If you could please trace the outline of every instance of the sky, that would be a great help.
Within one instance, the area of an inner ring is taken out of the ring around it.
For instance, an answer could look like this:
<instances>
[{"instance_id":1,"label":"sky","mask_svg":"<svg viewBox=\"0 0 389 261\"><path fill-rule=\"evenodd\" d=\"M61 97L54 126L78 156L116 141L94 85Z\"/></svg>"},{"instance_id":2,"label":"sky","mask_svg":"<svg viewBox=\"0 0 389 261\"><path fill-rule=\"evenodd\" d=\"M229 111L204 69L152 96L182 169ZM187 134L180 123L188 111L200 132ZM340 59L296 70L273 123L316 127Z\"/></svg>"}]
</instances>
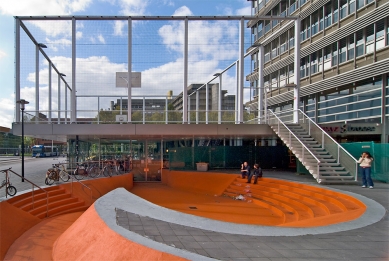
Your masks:
<instances>
[{"instance_id":1,"label":"sky","mask_svg":"<svg viewBox=\"0 0 389 261\"><path fill-rule=\"evenodd\" d=\"M113 16L117 15L146 16L204 16L251 15L250 1L244 0L68 0L17 0L18 4L11 0L0 0L0 126L11 128L15 119L14 56L14 16L74 16ZM149 94L166 94L166 89L173 89L176 96L181 89L175 86L182 85L182 45L183 23L171 21L165 22L151 22L133 21L133 60L132 71L142 72L142 89L134 89L133 94L142 94L142 90L148 90ZM92 22L77 22L77 87L77 95L86 95L92 93L89 85L93 84L93 94L102 94L107 92L107 86L113 87L111 92L126 93L124 89L119 90L113 86L115 79L115 72L127 70L126 43L126 22ZM214 73L223 69L237 58L236 41L239 32L237 23L223 22L216 23L201 21L189 24L189 51L190 71L197 73L189 76L188 84L206 81ZM71 54L70 49L71 31L68 22L54 23L27 21L26 25L36 38L49 46L45 51L59 70L67 75L66 80L71 83ZM25 110L35 110L35 71L35 51L22 34L22 47L21 54L25 60L21 69L21 98L30 101ZM48 110L47 100L48 86L41 86L39 110ZM41 62L39 75L41 83L48 83L47 63ZM62 101L57 99L58 91L54 88L52 95L54 110ZM88 109L89 100L81 98L78 102L78 109ZM234 76L226 74L223 78L223 84L235 82ZM53 74L52 81L55 85L56 78ZM165 88L158 87L170 85Z\"/></svg>"}]
</instances>

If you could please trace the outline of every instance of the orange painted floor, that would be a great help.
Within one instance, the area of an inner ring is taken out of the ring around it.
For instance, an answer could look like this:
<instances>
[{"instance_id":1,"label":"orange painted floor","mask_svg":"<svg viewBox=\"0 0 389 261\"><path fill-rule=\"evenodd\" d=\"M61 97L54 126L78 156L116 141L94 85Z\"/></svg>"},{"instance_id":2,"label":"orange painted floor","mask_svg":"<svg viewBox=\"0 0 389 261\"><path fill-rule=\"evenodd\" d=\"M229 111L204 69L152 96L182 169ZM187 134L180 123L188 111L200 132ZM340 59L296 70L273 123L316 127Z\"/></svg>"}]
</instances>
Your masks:
<instances>
[{"instance_id":1,"label":"orange painted floor","mask_svg":"<svg viewBox=\"0 0 389 261\"><path fill-rule=\"evenodd\" d=\"M285 181L280 181L272 179L264 179L256 184L248 184L242 178L238 178L220 195L213 194L189 189L177 189L161 184L135 183L131 192L153 203L167 208L185 213L222 221L245 224L272 226L309 227L322 226L346 222L358 218L365 212L366 208L360 201L344 194L303 184ZM246 185L250 185L252 197L246 197L246 201L234 200L231 195L231 191L245 195ZM287 214L280 215L281 209ZM288 198L288 194L296 194ZM211 182L206 186L212 186Z\"/></svg>"},{"instance_id":2,"label":"orange painted floor","mask_svg":"<svg viewBox=\"0 0 389 261\"><path fill-rule=\"evenodd\" d=\"M41 222L26 232L13 243L6 255L4 260L8 261L35 261L47 261L52 260L52 248L54 243L61 234L67 229L80 217L83 212L76 212L78 213L73 213L45 219ZM69 243L69 251L71 251L71 243Z\"/></svg>"}]
</instances>

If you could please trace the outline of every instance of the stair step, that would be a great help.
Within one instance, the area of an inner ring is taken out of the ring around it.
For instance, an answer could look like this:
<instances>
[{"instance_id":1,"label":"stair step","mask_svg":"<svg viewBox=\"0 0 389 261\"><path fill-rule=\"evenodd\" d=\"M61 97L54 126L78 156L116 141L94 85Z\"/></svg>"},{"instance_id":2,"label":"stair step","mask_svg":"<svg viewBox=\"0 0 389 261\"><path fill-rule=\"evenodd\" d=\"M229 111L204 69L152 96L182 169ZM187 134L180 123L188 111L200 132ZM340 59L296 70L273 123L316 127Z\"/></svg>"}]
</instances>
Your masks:
<instances>
[{"instance_id":1,"label":"stair step","mask_svg":"<svg viewBox=\"0 0 389 261\"><path fill-rule=\"evenodd\" d=\"M10 203L14 206L19 208L23 206L32 202L32 193L25 193L30 195L26 196L28 197L17 198L12 202L13 201L8 202ZM48 193L49 198L53 196L54 196L66 193L66 190L62 188L56 187L56 189L51 189L47 191ZM38 201L42 199L46 199L46 193L45 193L42 191L38 193L36 192L34 192L34 201Z\"/></svg>"},{"instance_id":2,"label":"stair step","mask_svg":"<svg viewBox=\"0 0 389 261\"><path fill-rule=\"evenodd\" d=\"M76 201L76 202L65 204L48 210L48 217L55 216L53 215L58 215L61 213L69 213L81 211L78 209L81 209L88 208L84 205L86 204L82 201ZM38 212L34 215L38 217L41 218L45 218L46 216L46 209L42 210L44 211Z\"/></svg>"},{"instance_id":3,"label":"stair step","mask_svg":"<svg viewBox=\"0 0 389 261\"><path fill-rule=\"evenodd\" d=\"M49 203L48 206L48 210L54 209L61 206L67 205L73 203L78 202L78 199L76 198L67 198L69 199L64 199ZM40 206L29 211L28 212L33 215L36 215L42 212L46 212L46 204L41 206Z\"/></svg>"},{"instance_id":4,"label":"stair step","mask_svg":"<svg viewBox=\"0 0 389 261\"><path fill-rule=\"evenodd\" d=\"M349 175L349 171L331 171L325 170L327 171L320 171L320 174L323 175L327 174L332 175Z\"/></svg>"},{"instance_id":5,"label":"stair step","mask_svg":"<svg viewBox=\"0 0 389 261\"><path fill-rule=\"evenodd\" d=\"M34 201L34 202L31 201L24 205L19 207L21 209L28 212L29 211L36 208L44 205L45 206L47 202L47 200L49 204L60 200L71 198L71 195L67 193L66 194L64 193L65 194L60 194L52 196L49 196L48 201L45 196L43 199L35 200Z\"/></svg>"}]
</instances>

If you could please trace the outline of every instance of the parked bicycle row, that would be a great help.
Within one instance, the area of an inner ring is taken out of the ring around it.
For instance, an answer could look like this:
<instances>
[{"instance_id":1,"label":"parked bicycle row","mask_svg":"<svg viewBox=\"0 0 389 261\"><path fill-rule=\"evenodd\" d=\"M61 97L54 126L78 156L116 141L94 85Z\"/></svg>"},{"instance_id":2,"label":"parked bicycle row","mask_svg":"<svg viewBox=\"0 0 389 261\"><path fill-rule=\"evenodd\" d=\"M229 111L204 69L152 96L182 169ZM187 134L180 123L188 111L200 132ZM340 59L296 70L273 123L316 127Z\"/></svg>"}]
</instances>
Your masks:
<instances>
[{"instance_id":1,"label":"parked bicycle row","mask_svg":"<svg viewBox=\"0 0 389 261\"><path fill-rule=\"evenodd\" d=\"M48 169L45 180L45 185L52 185L56 181L60 179L65 182L66 182L71 178L71 174L76 180L82 180L88 178L97 178L101 176L110 177L110 176L122 174L128 171L122 164L112 161L105 161L101 163L97 162L92 162L76 163L76 166L74 170L68 170L66 167L67 163L52 164L52 168Z\"/></svg>"}]
</instances>

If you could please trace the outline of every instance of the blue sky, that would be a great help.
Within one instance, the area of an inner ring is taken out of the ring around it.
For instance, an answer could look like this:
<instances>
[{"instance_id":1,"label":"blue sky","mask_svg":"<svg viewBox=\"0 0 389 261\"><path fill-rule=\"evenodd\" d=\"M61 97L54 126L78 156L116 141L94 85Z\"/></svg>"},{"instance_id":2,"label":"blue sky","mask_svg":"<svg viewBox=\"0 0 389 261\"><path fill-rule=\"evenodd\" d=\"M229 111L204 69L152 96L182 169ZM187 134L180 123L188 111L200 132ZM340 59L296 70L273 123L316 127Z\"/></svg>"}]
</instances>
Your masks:
<instances>
[{"instance_id":1,"label":"blue sky","mask_svg":"<svg viewBox=\"0 0 389 261\"><path fill-rule=\"evenodd\" d=\"M14 16L71 15L105 15L109 16L122 15L168 16L173 15L251 15L250 2L246 0L159 0L155 1L145 0L19 0L17 5L12 0L2 0L0 4L0 110L0 126L11 128L14 118L15 111L14 102ZM150 39L155 38L151 35L159 35L158 39L153 41L149 48L157 49L165 54L157 57L147 57L152 65L140 62L134 62L133 71L140 71L153 75L164 75L164 72L174 70L179 54L176 49L181 41L163 36L180 32L179 24L170 23L166 24L147 25L140 23L134 26L135 30L140 30L147 27ZM82 37L78 43L83 41L94 42L94 45L87 45L83 48L78 49L78 57L87 64L106 62L117 70L125 69L126 58L113 52L107 52L104 46L117 46L114 48L125 48L113 37L108 37L103 33L94 32L88 35L88 30L82 30ZM63 68L65 74L70 74L66 70L68 61L69 51L60 50L66 40L66 30L59 33L64 37L60 37L46 25L27 25L35 34L46 42L51 42L47 52L57 66ZM233 60L228 54L233 52L226 47L221 51L220 44L223 40L219 39L217 49L213 50L207 41L208 48L201 50L201 44L197 47L193 45L193 53L197 54L192 56L188 59L193 59L193 66L206 67L210 70L222 69ZM228 38L229 25L217 26L210 23L205 23L196 25L202 34L206 35L208 31L221 30L220 34ZM34 84L22 83L22 96L31 97ZM29 78L33 77L34 70L32 65L22 70L22 81ZM117 35L127 30L124 24L110 24ZM145 56L147 52L147 46L137 51L134 44L134 58L139 60L141 55ZM221 52L217 55L222 58L216 63L211 62L216 51ZM132 43L144 42L148 40L135 37ZM97 58L95 53L99 53L99 47L104 54ZM85 29L93 24L80 23ZM196 42L198 38L195 38L191 41ZM208 61L203 64L199 61ZM150 85L153 78L150 77ZM29 54L34 55L34 51Z\"/></svg>"}]
</instances>

